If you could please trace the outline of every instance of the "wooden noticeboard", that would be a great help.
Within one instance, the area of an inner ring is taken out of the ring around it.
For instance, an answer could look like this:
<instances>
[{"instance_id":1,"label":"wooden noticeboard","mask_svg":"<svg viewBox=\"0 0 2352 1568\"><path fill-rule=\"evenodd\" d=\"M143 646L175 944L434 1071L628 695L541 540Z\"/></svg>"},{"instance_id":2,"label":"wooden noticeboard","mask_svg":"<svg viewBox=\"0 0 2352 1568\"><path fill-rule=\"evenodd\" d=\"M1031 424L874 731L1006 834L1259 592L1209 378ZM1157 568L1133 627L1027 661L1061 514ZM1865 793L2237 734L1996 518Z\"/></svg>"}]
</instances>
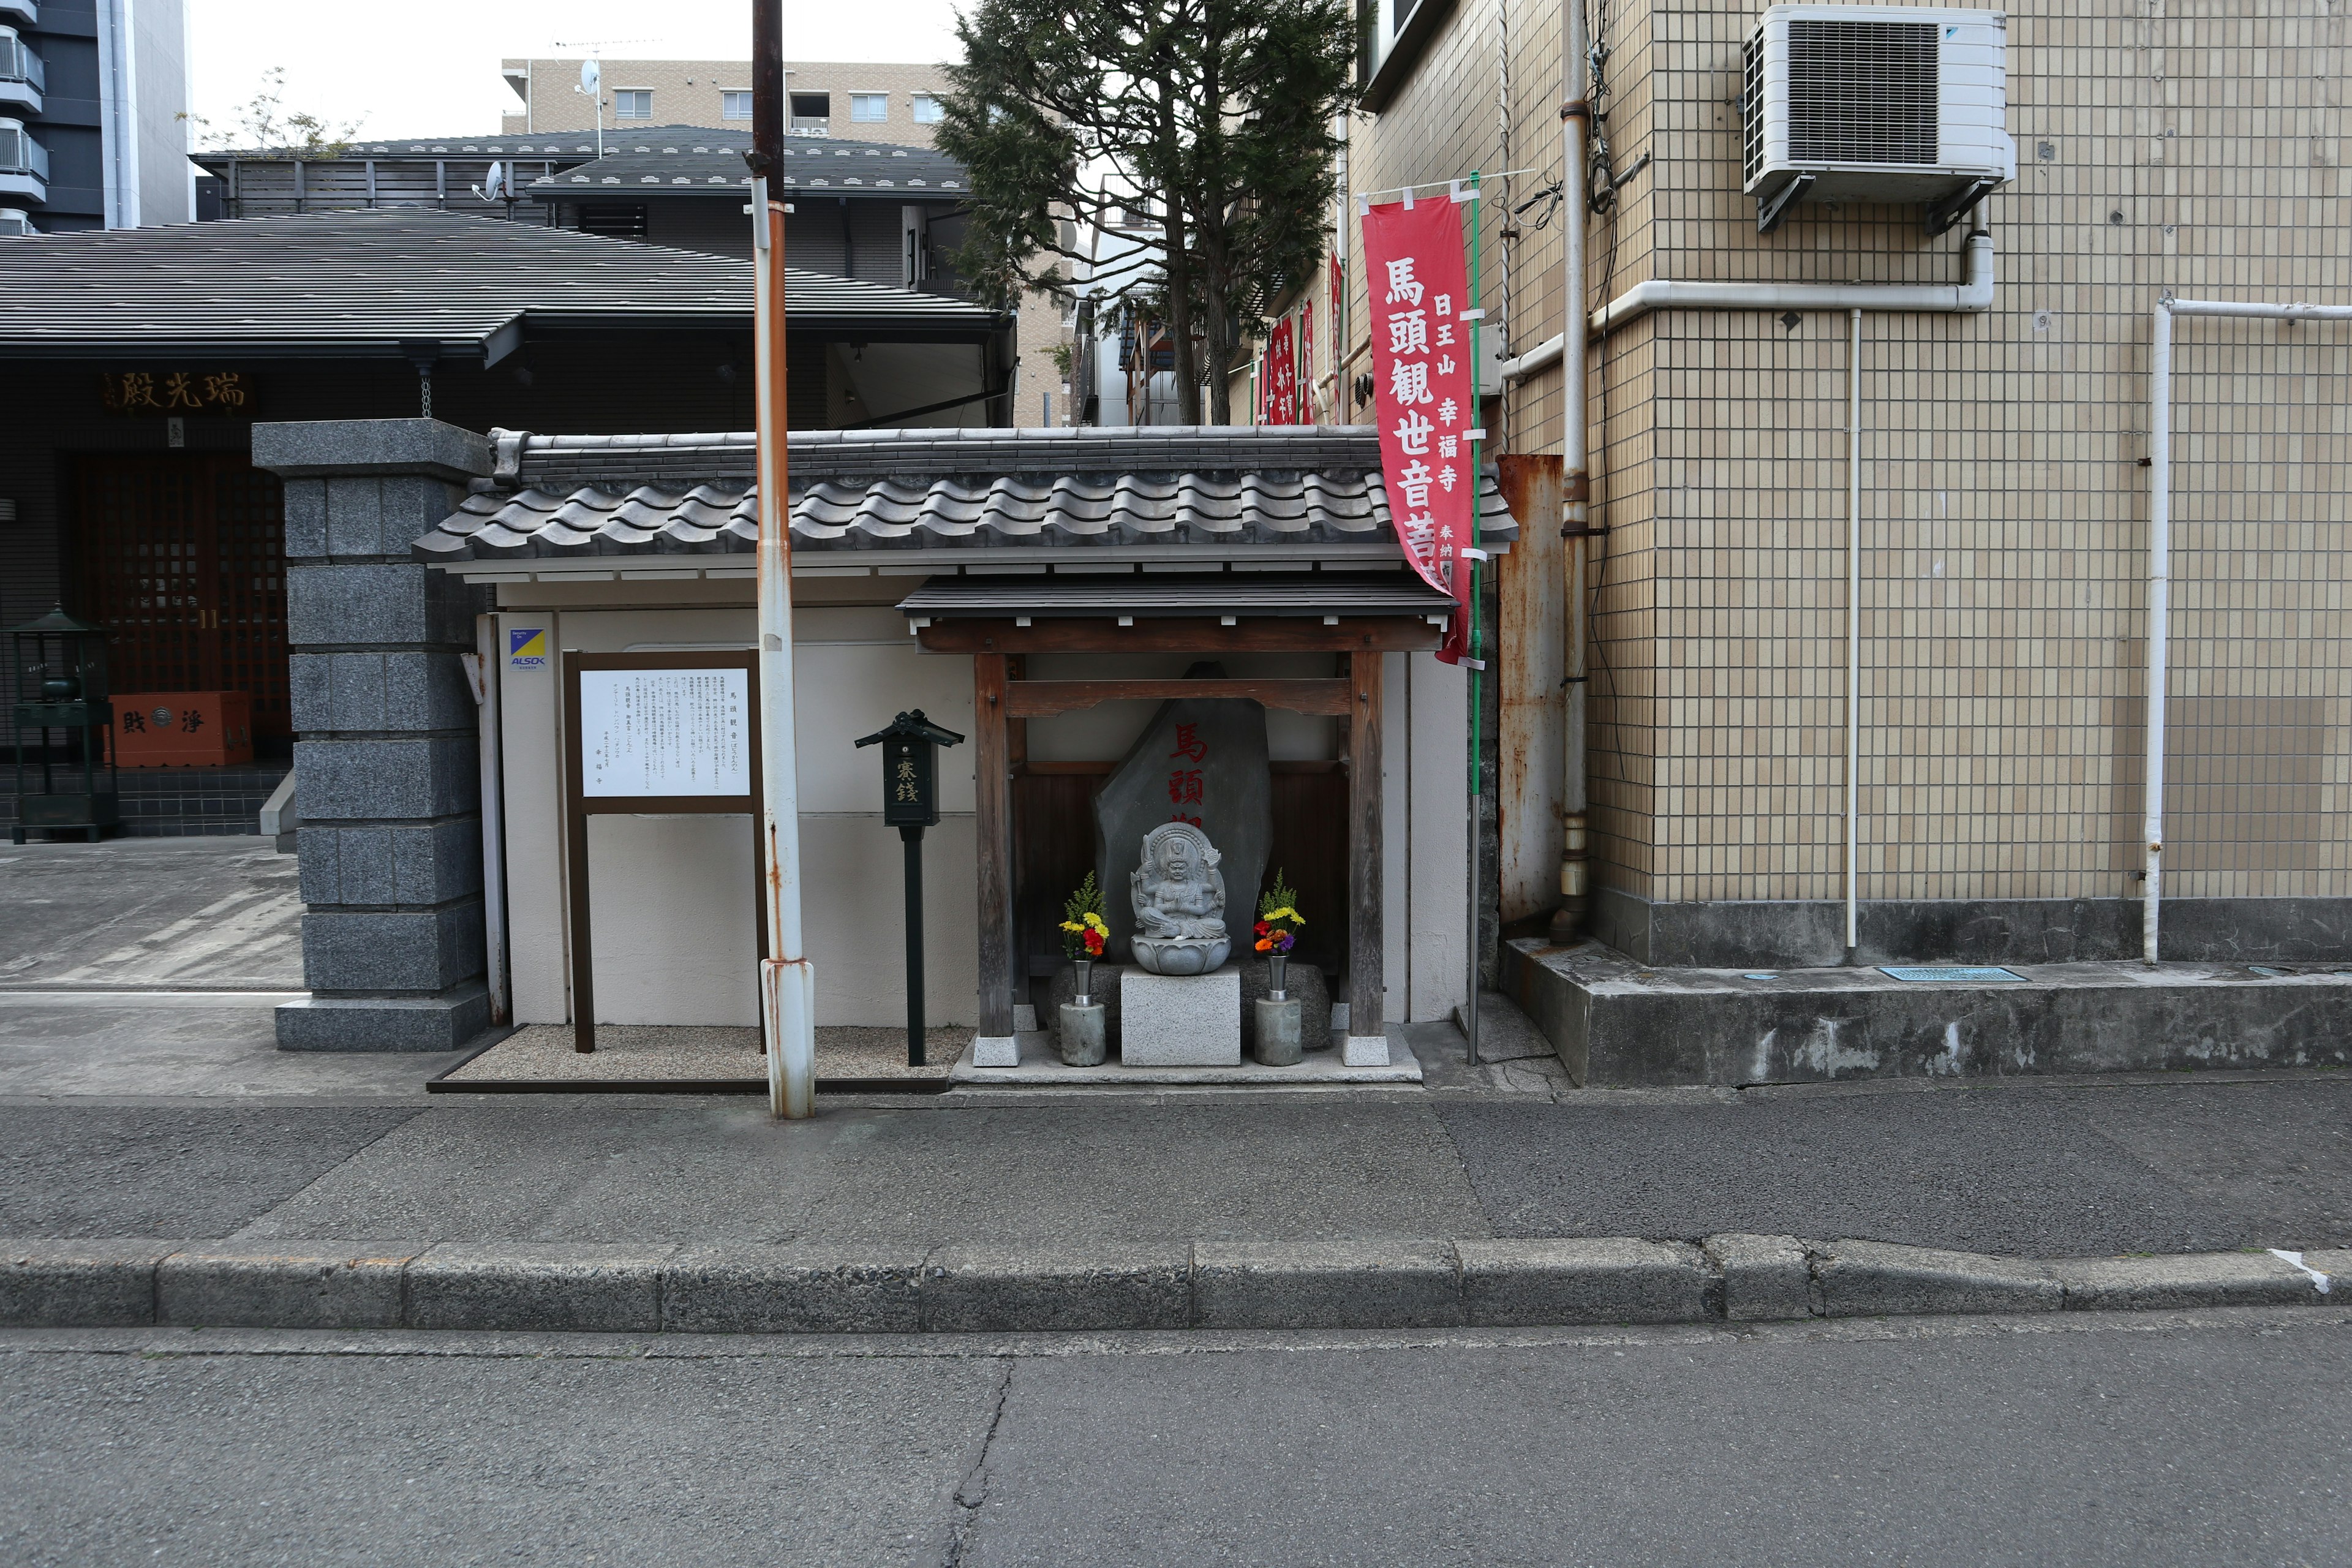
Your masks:
<instances>
[{"instance_id":1,"label":"wooden noticeboard","mask_svg":"<svg viewBox=\"0 0 2352 1568\"><path fill-rule=\"evenodd\" d=\"M765 871L761 828L762 791L756 656L751 650L601 654L562 652L566 764L565 777L575 1051L593 1052L595 1034L587 820L593 815L745 815L750 818L760 957L767 957L769 942L761 882Z\"/></svg>"}]
</instances>

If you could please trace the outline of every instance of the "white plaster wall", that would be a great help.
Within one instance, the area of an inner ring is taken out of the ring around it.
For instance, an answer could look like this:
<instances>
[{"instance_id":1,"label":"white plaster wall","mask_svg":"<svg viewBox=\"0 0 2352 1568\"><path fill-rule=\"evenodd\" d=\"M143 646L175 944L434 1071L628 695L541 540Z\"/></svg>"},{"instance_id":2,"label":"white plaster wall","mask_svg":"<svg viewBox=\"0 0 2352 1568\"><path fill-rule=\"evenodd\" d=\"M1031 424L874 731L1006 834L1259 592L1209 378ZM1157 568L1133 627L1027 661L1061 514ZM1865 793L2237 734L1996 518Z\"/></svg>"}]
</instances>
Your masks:
<instances>
[{"instance_id":1,"label":"white plaster wall","mask_svg":"<svg viewBox=\"0 0 2352 1568\"><path fill-rule=\"evenodd\" d=\"M795 685L805 932L817 975L820 1024L895 1025L905 1020L902 841L879 821L879 756L853 743L916 706L950 729L970 733L972 705L970 660L919 653L893 609L803 606L795 613ZM749 817L601 816L592 820L590 877L600 1022L751 1024L756 1020L751 842ZM502 668L510 948L519 1022L564 1022L570 1017L566 879L561 817L561 693L552 658L541 671ZM970 1023L977 1017L976 953L971 933L976 896L970 747L946 752L940 778L944 821L926 837L927 1011L935 1023ZM757 626L751 608L502 611L500 631L544 626L549 648L599 652L682 647L750 647Z\"/></svg>"}]
</instances>

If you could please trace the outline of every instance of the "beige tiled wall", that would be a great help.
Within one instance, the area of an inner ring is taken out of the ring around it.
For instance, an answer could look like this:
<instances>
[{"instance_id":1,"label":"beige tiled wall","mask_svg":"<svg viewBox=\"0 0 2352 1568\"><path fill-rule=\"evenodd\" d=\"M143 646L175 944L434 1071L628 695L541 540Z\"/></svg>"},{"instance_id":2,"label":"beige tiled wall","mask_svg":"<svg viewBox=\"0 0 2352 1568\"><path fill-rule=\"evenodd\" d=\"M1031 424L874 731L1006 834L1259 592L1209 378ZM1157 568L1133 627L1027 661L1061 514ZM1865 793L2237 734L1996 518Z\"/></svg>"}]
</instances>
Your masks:
<instances>
[{"instance_id":1,"label":"beige tiled wall","mask_svg":"<svg viewBox=\"0 0 2352 1568\"><path fill-rule=\"evenodd\" d=\"M605 60L600 61L607 136L637 126L699 126L750 131L750 121L724 121L722 91L748 90L751 84L749 60ZM898 63L787 62L788 90L827 93L831 100L830 134L836 139L917 146L931 146L935 126L913 121L913 94L944 92L944 71L939 66ZM502 65L510 80L529 75L529 108L502 116L501 134L593 130L590 100L578 90L580 58L508 59ZM609 106L612 92L640 89L653 92L653 118L646 121L616 121ZM850 93L886 92L888 118L881 122L851 121Z\"/></svg>"},{"instance_id":2,"label":"beige tiled wall","mask_svg":"<svg viewBox=\"0 0 2352 1568\"><path fill-rule=\"evenodd\" d=\"M2159 295L2352 303L2352 189L2345 176L2344 8L2320 0L2036 4L2010 12L2008 100L2021 175L1985 208L2001 256L1995 309L1981 317L1866 314L1862 324L1861 893L1870 900L2135 895L2144 770L2149 315ZM1591 415L1600 551L1591 731L1595 827L1606 882L1657 900L1834 898L1843 883L1847 317L1679 311L1646 316L1597 346ZM2352 547L2352 327L2182 320L2178 357L2168 890L2184 895L2352 895L2352 637L2344 626ZM1618 168L1653 159L1591 231L1592 305L1647 278L1957 281L1961 235L1925 238L1914 209L1800 206L1776 235L1760 237L1738 184L1736 61L1759 7L1596 0L1606 133ZM1528 163L1545 172L1509 182L1520 200L1557 174L1558 6L1466 0L1390 110L1355 124L1351 189ZM1555 229L1499 240L1500 203L1486 216L1490 308L1507 268L1513 347L1528 347L1559 330ZM1557 449L1556 372L1516 389L1498 425L1518 449ZM1508 32L1511 164L1502 163L1497 41Z\"/></svg>"}]
</instances>

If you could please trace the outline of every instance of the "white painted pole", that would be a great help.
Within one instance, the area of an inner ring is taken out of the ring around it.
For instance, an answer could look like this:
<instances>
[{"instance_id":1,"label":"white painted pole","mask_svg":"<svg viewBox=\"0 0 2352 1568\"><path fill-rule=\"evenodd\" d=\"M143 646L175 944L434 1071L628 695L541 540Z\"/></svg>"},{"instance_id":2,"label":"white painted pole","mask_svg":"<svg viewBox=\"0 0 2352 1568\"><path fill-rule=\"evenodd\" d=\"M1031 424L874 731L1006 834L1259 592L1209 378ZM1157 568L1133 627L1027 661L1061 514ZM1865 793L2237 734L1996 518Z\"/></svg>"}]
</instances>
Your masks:
<instances>
[{"instance_id":1,"label":"white painted pole","mask_svg":"<svg viewBox=\"0 0 2352 1568\"><path fill-rule=\"evenodd\" d=\"M2177 316L2276 320L2287 321L2352 321L2352 307L2165 299L2157 302L2152 320L2149 450L2150 483L2144 845L2143 960L2152 966L2159 962L2163 843L2167 683L2168 679L2171 500L2172 321Z\"/></svg>"},{"instance_id":2,"label":"white painted pole","mask_svg":"<svg viewBox=\"0 0 2352 1568\"><path fill-rule=\"evenodd\" d=\"M1561 799L1562 852L1559 871L1560 904L1550 921L1549 941L1564 944L1580 941L1589 916L1590 889L1588 810L1586 649L1589 637L1587 571L1590 545L1588 418L1587 212L1588 52L1581 0L1565 0L1562 16L1565 70L1562 108L1562 321L1561 529L1567 543L1561 588L1566 682Z\"/></svg>"},{"instance_id":3,"label":"white painted pole","mask_svg":"<svg viewBox=\"0 0 2352 1568\"><path fill-rule=\"evenodd\" d=\"M2151 966L2159 962L2166 692L2168 647L2170 496L2171 302L2160 300L2153 310L2152 331L2149 455L2151 473L2147 648L2144 832L2143 960Z\"/></svg>"},{"instance_id":4,"label":"white painted pole","mask_svg":"<svg viewBox=\"0 0 2352 1568\"><path fill-rule=\"evenodd\" d=\"M754 0L755 151L753 197L756 290L758 548L756 555L766 905L772 955L761 963L761 1015L773 1115L798 1120L814 1115L814 973L804 952L798 826L788 486L784 204L772 199L767 176L781 153L783 116L780 0Z\"/></svg>"},{"instance_id":5,"label":"white painted pole","mask_svg":"<svg viewBox=\"0 0 2352 1568\"><path fill-rule=\"evenodd\" d=\"M1845 812L1845 944L1847 963L1853 963L1858 944L1858 826L1861 607L1860 439L1862 309L1850 310L1848 383L1847 470L1846 723Z\"/></svg>"}]
</instances>

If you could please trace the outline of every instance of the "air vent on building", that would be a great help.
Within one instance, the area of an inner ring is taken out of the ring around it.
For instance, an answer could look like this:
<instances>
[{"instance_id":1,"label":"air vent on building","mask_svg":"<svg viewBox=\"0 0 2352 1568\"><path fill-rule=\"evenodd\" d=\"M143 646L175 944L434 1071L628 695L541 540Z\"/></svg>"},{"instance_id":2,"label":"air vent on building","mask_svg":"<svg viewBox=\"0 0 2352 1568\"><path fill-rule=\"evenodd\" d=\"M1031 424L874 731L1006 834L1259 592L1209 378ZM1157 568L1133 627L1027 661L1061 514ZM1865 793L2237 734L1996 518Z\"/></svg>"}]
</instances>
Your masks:
<instances>
[{"instance_id":1,"label":"air vent on building","mask_svg":"<svg viewBox=\"0 0 2352 1568\"><path fill-rule=\"evenodd\" d=\"M2015 174L2014 145L2005 131L2005 14L1994 12L1814 5L1771 5L1748 40L1743 65L1744 188L1758 200L1759 231L1770 232L1799 200L1927 205L1928 232L1940 233L1987 194Z\"/></svg>"},{"instance_id":2,"label":"air vent on building","mask_svg":"<svg viewBox=\"0 0 2352 1568\"><path fill-rule=\"evenodd\" d=\"M603 237L643 240L648 237L647 207L643 204L583 203L578 209L578 227L581 232Z\"/></svg>"}]
</instances>

